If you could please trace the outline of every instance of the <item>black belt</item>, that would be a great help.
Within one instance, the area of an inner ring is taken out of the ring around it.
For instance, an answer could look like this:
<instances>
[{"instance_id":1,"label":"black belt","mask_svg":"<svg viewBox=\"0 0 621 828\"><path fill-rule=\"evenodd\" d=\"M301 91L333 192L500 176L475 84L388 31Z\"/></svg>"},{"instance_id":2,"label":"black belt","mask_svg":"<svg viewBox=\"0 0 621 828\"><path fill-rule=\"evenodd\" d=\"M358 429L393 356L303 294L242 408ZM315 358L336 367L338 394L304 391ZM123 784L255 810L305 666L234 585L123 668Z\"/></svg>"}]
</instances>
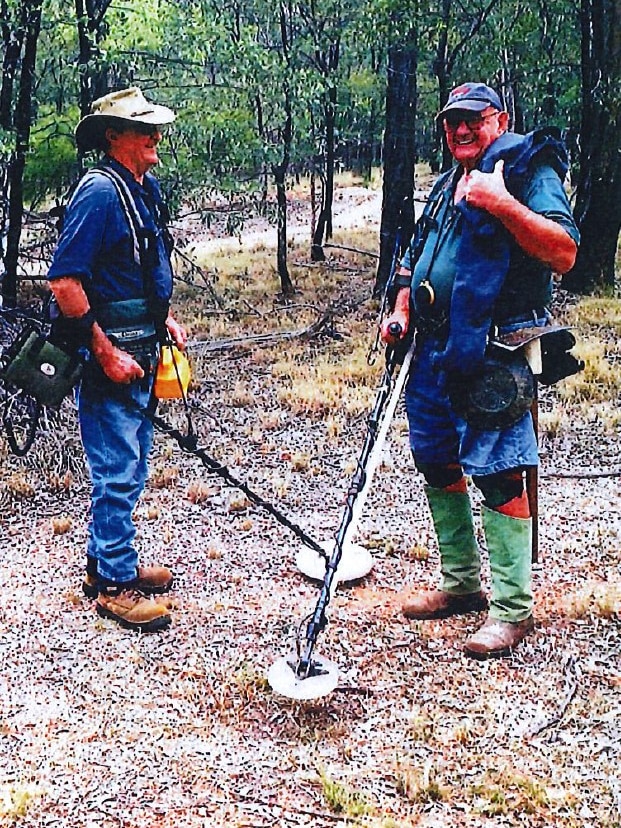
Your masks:
<instances>
[{"instance_id":1,"label":"black belt","mask_svg":"<svg viewBox=\"0 0 621 828\"><path fill-rule=\"evenodd\" d=\"M449 319L447 313L443 313L433 318L417 314L414 321L415 327L418 334L440 340L446 339L449 332ZM526 326L534 324L539 320L547 317L549 311L545 306L526 310L518 315L500 320L494 320L491 325L492 336L496 336L499 329L518 324Z\"/></svg>"},{"instance_id":2,"label":"black belt","mask_svg":"<svg viewBox=\"0 0 621 828\"><path fill-rule=\"evenodd\" d=\"M492 323L496 328L500 328L521 323L525 325L533 324L540 319L546 317L549 312L547 308L542 306L530 309L526 309L518 315L508 318L504 318L500 320L494 319Z\"/></svg>"}]
</instances>

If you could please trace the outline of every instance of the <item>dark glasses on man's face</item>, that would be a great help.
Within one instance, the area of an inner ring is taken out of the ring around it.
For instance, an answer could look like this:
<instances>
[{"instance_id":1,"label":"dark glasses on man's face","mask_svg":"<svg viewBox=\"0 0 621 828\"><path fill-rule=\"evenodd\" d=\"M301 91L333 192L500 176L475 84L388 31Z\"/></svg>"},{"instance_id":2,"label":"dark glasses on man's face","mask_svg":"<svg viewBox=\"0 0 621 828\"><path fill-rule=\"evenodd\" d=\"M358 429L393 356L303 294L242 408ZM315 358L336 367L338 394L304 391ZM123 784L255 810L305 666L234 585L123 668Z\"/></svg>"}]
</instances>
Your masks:
<instances>
[{"instance_id":1,"label":"dark glasses on man's face","mask_svg":"<svg viewBox=\"0 0 621 828\"><path fill-rule=\"evenodd\" d=\"M476 131L482 128L487 119L491 118L499 114L497 111L483 116L477 113L473 113L461 110L463 111L447 112L443 119L445 126L450 129L456 129L462 122L470 129Z\"/></svg>"},{"instance_id":2,"label":"dark glasses on man's face","mask_svg":"<svg viewBox=\"0 0 621 828\"><path fill-rule=\"evenodd\" d=\"M132 124L132 129L137 133L141 135L147 136L151 136L157 133L161 133L161 127L157 125L146 124L142 123Z\"/></svg>"}]
</instances>

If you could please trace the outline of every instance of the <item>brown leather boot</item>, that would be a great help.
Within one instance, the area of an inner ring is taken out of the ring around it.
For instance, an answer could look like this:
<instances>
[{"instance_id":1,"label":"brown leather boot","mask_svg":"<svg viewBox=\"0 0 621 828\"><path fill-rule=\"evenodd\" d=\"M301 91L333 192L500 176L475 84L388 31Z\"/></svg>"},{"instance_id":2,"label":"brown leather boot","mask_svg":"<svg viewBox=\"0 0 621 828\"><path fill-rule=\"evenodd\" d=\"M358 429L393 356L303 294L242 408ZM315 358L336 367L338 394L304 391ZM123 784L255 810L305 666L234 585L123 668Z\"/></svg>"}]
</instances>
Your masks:
<instances>
[{"instance_id":1,"label":"brown leather boot","mask_svg":"<svg viewBox=\"0 0 621 828\"><path fill-rule=\"evenodd\" d=\"M167 567L155 565L155 566L137 567L137 577L133 584L134 588L147 595L167 593L173 585L174 576ZM97 598L99 591L99 582L97 576L92 574L87 571L82 584L82 590L84 595L89 598Z\"/></svg>"},{"instance_id":2,"label":"brown leather boot","mask_svg":"<svg viewBox=\"0 0 621 828\"><path fill-rule=\"evenodd\" d=\"M422 592L414 596L407 602L402 605L402 611L405 617L414 620L427 620L447 618L452 616L485 610L488 608L488 602L484 593L480 591L475 593L461 594L450 593L442 590L434 590Z\"/></svg>"},{"instance_id":3,"label":"brown leather boot","mask_svg":"<svg viewBox=\"0 0 621 828\"><path fill-rule=\"evenodd\" d=\"M512 651L534 628L534 620L531 616L520 622L514 623L502 621L492 618L488 618L481 628L467 639L464 647L467 655L478 660L484 660L492 658L498 658L510 655Z\"/></svg>"},{"instance_id":4,"label":"brown leather boot","mask_svg":"<svg viewBox=\"0 0 621 828\"><path fill-rule=\"evenodd\" d=\"M111 619L124 628L144 632L152 632L164 629L170 625L171 618L169 609L161 603L157 602L146 597L134 588L135 581L129 585L101 586L96 605L96 611L102 617Z\"/></svg>"}]
</instances>

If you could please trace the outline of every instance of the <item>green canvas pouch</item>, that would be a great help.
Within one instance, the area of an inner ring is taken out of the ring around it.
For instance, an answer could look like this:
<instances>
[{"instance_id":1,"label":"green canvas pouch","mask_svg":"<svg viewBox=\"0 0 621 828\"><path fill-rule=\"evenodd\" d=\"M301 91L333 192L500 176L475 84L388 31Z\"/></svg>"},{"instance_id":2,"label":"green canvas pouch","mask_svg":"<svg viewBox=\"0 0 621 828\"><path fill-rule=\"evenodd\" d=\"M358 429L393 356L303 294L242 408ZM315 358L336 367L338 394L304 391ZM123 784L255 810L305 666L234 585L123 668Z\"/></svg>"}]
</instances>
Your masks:
<instances>
[{"instance_id":1,"label":"green canvas pouch","mask_svg":"<svg viewBox=\"0 0 621 828\"><path fill-rule=\"evenodd\" d=\"M83 369L83 360L78 353L70 353L52 343L41 333L32 330L27 332L14 343L8 351L5 366L1 372L2 379L7 383L24 391L43 405L56 408L80 380Z\"/></svg>"}]
</instances>

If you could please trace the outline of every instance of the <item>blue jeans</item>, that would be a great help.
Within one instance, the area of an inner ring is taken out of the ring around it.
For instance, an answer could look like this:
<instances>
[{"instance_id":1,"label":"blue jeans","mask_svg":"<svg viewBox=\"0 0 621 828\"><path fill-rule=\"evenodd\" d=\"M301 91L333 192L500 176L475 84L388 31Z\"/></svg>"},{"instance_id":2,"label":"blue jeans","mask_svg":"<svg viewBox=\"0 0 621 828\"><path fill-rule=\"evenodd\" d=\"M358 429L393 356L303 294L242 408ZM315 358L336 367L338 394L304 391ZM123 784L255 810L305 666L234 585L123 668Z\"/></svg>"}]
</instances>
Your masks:
<instances>
[{"instance_id":1,"label":"blue jeans","mask_svg":"<svg viewBox=\"0 0 621 828\"><path fill-rule=\"evenodd\" d=\"M405 391L405 403L409 424L410 446L416 463L450 465L459 464L467 475L485 476L524 466L538 465L537 441L530 412L526 413L519 421L510 427L499 431L481 431L470 427L467 422L454 413L445 389L443 377L431 368L430 355L439 349L439 343L431 338L421 336Z\"/></svg>"},{"instance_id":2,"label":"blue jeans","mask_svg":"<svg viewBox=\"0 0 621 828\"><path fill-rule=\"evenodd\" d=\"M138 555L133 545L135 530L132 516L134 508L145 486L148 470L147 460L153 441L153 427L151 421L132 406L132 401L142 408L147 407L151 396L150 386L141 381L128 386L113 385L106 378L88 375L83 379L78 392L78 411L81 436L90 472L92 488L91 509L87 555L96 559L99 577L105 580L120 583L129 582L137 576Z\"/></svg>"}]
</instances>

